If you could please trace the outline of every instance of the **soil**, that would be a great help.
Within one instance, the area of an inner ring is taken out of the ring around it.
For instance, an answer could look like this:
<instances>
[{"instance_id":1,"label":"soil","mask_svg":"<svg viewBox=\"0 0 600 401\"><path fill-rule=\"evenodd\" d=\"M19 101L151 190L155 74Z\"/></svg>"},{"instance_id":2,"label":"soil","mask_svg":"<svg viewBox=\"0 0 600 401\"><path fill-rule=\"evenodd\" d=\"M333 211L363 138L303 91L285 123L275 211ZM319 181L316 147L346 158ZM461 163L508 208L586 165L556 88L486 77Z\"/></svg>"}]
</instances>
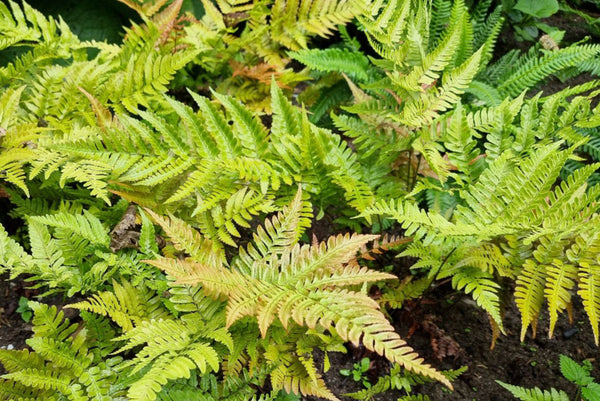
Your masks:
<instances>
[{"instance_id":1,"label":"soil","mask_svg":"<svg viewBox=\"0 0 600 401\"><path fill-rule=\"evenodd\" d=\"M19 298L28 294L21 281L15 280L8 280L8 275L0 275L0 348L5 349L23 349L26 345L25 340L32 335L32 326L23 320L17 311ZM0 366L0 372L3 372L1 364Z\"/></svg>"}]
</instances>

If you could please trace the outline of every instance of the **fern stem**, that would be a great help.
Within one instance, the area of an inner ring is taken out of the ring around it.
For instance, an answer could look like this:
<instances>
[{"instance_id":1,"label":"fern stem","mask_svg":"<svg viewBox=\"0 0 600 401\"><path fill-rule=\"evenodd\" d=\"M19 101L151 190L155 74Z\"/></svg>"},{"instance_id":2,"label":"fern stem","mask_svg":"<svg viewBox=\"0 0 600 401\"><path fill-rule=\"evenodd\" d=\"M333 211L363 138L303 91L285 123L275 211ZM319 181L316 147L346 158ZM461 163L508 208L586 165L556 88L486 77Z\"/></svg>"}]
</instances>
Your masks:
<instances>
[{"instance_id":1,"label":"fern stem","mask_svg":"<svg viewBox=\"0 0 600 401\"><path fill-rule=\"evenodd\" d=\"M414 152L412 148L409 151L408 163L407 164L406 184L407 186L406 191L410 193L411 187L410 189L411 177L411 165L412 159ZM417 168L417 172L418 174L418 170Z\"/></svg>"},{"instance_id":2,"label":"fern stem","mask_svg":"<svg viewBox=\"0 0 600 401\"><path fill-rule=\"evenodd\" d=\"M419 154L417 163L416 170L413 177L412 181L411 186L408 191L412 191L416 184L418 178L418 174L420 169L420 167L422 160L422 156L423 155Z\"/></svg>"}]
</instances>

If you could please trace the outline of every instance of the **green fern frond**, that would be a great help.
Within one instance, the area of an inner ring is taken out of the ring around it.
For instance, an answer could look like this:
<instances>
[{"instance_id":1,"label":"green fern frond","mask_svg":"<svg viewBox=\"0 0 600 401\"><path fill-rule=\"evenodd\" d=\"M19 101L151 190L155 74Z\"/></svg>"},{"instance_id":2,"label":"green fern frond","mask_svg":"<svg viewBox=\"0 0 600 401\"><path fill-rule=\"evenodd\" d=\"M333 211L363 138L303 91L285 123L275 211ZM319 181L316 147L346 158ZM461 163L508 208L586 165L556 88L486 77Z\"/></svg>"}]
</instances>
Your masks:
<instances>
[{"instance_id":1,"label":"green fern frond","mask_svg":"<svg viewBox=\"0 0 600 401\"><path fill-rule=\"evenodd\" d=\"M414 276L410 276L401 282L398 287L385 292L379 299L378 302L382 305L396 309L400 309L406 300L411 300L420 297L431 285L433 281L433 277L424 277L417 279L412 279Z\"/></svg>"},{"instance_id":2,"label":"green fern frond","mask_svg":"<svg viewBox=\"0 0 600 401\"><path fill-rule=\"evenodd\" d=\"M45 360L38 354L30 351L26 349L17 351L11 351L2 349L0 352L0 360L5 370L10 373L33 367L40 367L44 366Z\"/></svg>"},{"instance_id":3,"label":"green fern frond","mask_svg":"<svg viewBox=\"0 0 600 401\"><path fill-rule=\"evenodd\" d=\"M412 236L417 239L423 239L425 244L431 243L436 237L441 236L453 235L460 236L471 236L476 235L481 232L478 228L467 225L453 223L437 213L424 211L412 202L408 201L399 201L391 200L387 202L381 201L366 209L361 216L368 217L375 215L383 215L388 216L400 222L405 230L405 236Z\"/></svg>"},{"instance_id":4,"label":"green fern frond","mask_svg":"<svg viewBox=\"0 0 600 401\"><path fill-rule=\"evenodd\" d=\"M452 60L453 55L459 47L462 31L462 27L466 23L466 11L460 1L455 3L453 11L453 21L449 24L449 28L434 50L424 58L421 65L413 69L409 75L395 79L393 78L396 85L409 91L420 91L422 86L429 86L435 83Z\"/></svg>"},{"instance_id":5,"label":"green fern frond","mask_svg":"<svg viewBox=\"0 0 600 401\"><path fill-rule=\"evenodd\" d=\"M10 373L3 376L6 379L12 380L25 386L41 390L53 390L65 394L69 394L72 392L69 390L70 380L69 376L62 375L58 372L48 369L35 369L27 368L15 373Z\"/></svg>"},{"instance_id":6,"label":"green fern frond","mask_svg":"<svg viewBox=\"0 0 600 401\"><path fill-rule=\"evenodd\" d=\"M447 130L445 130L444 145L449 152L448 159L456 166L458 170L466 175L467 182L475 177L477 173L476 171L477 167L475 163L479 155L479 150L475 139L478 135L474 130L470 129L465 112L461 104L459 103L452 116Z\"/></svg>"},{"instance_id":7,"label":"green fern frond","mask_svg":"<svg viewBox=\"0 0 600 401\"><path fill-rule=\"evenodd\" d=\"M25 86L14 89L9 89L4 92L0 98L0 127L2 127L2 134L0 134L0 179L17 186L27 195L29 195L29 191L25 183L26 179L26 172L23 165L34 157L34 152L31 145L38 137L39 128L34 124L27 122L21 121L18 114L20 102Z\"/></svg>"},{"instance_id":8,"label":"green fern frond","mask_svg":"<svg viewBox=\"0 0 600 401\"><path fill-rule=\"evenodd\" d=\"M552 74L561 70L578 64L597 55L600 51L600 47L596 45L575 45L555 51L546 53L541 57L534 54L528 57L525 62L521 62L519 67L511 71L510 75L504 78L497 88L501 94L509 96L516 96L524 90L535 86L538 82Z\"/></svg>"},{"instance_id":9,"label":"green fern frond","mask_svg":"<svg viewBox=\"0 0 600 401\"><path fill-rule=\"evenodd\" d=\"M452 284L455 289L459 290L463 290L466 294L470 294L480 307L485 310L498 325L501 331L504 332L504 328L502 322L502 317L500 309L500 297L499 295L500 285L494 281L493 275L476 268L463 267L457 270L452 277Z\"/></svg>"},{"instance_id":10,"label":"green fern frond","mask_svg":"<svg viewBox=\"0 0 600 401\"><path fill-rule=\"evenodd\" d=\"M4 228L0 223L0 269L3 271L10 269L14 271L27 271L29 267L34 263L31 256L25 252L25 250L14 240L10 237Z\"/></svg>"},{"instance_id":11,"label":"green fern frond","mask_svg":"<svg viewBox=\"0 0 600 401\"><path fill-rule=\"evenodd\" d=\"M137 372L150 365L149 369L144 372L141 378L135 381L128 391L128 395L132 400L149 401L156 399L156 394L168 381L180 378L189 378L191 371L198 369L202 374L219 370L220 358L214 347L207 341L216 338L226 341L228 346L232 346L231 339L226 332L219 336L215 333L211 334L214 327L203 328L202 326L191 327L180 321L158 319L160 320L144 321L124 335L119 338L128 342L119 352L144 344L144 348L139 352L135 358L123 364L122 369L133 366L133 372Z\"/></svg>"},{"instance_id":12,"label":"green fern frond","mask_svg":"<svg viewBox=\"0 0 600 401\"><path fill-rule=\"evenodd\" d=\"M203 234L220 246L224 243L234 246L240 234L238 227L248 227L254 217L277 209L272 201L276 193L288 194L292 184L302 183L310 193L320 197L324 205L334 202L343 193L352 205L360 209L371 203L371 189L362 179L362 172L356 163L356 157L345 142L331 132L312 125L302 111L293 107L273 82L272 91L273 124L269 133L255 113L251 113L238 102L224 95L215 95L225 107L225 113L205 98L192 94L201 109L198 113L174 100L166 100L169 118L149 111L136 111L144 121L125 115L119 115L119 123L98 132L92 132L84 139L66 140L54 145L49 153L40 152L34 167L35 174L45 170L46 176L57 170L61 171L63 184L75 178L91 189L93 194L108 199L110 189L142 206L151 207L158 211L186 210L190 222L201 228ZM122 140L123 131L128 131L127 140Z\"/></svg>"},{"instance_id":13,"label":"green fern frond","mask_svg":"<svg viewBox=\"0 0 600 401\"><path fill-rule=\"evenodd\" d=\"M464 63L449 72L443 76L442 85L437 92L428 96L424 96L415 102L408 104L400 115L394 118L403 123L418 128L430 124L441 112L449 109L459 101L459 96L465 92L476 73L479 67L483 48L481 48L467 59Z\"/></svg>"},{"instance_id":14,"label":"green fern frond","mask_svg":"<svg viewBox=\"0 0 600 401\"><path fill-rule=\"evenodd\" d=\"M0 380L0 399L6 400L35 401L42 399L52 401L58 401L58 396L53 395L53 391L41 391L27 386L15 381L4 380Z\"/></svg>"},{"instance_id":15,"label":"green fern frond","mask_svg":"<svg viewBox=\"0 0 600 401\"><path fill-rule=\"evenodd\" d=\"M359 80L367 80L369 76L369 68L370 64L368 58L361 53L352 52L348 49L331 48L322 50L317 49L303 50L288 53L289 56L305 65L313 70L329 72L344 73Z\"/></svg>"},{"instance_id":16,"label":"green fern frond","mask_svg":"<svg viewBox=\"0 0 600 401\"><path fill-rule=\"evenodd\" d=\"M43 39L51 41L55 37L62 31L63 35L70 35L74 36L67 27L62 18L57 21L51 17L47 17L26 3L22 3L22 8L15 2L9 1L10 10L4 2L0 7L0 22L3 26L3 30L0 39L0 51L22 42L37 42Z\"/></svg>"},{"instance_id":17,"label":"green fern frond","mask_svg":"<svg viewBox=\"0 0 600 401\"><path fill-rule=\"evenodd\" d=\"M307 35L329 36L337 25L342 25L348 22L353 18L367 12L370 2L366 0L347 0L341 1L329 0L321 2L317 2L310 0L291 1L281 0L275 0L271 12L271 34L273 39L292 50L307 48Z\"/></svg>"},{"instance_id":18,"label":"green fern frond","mask_svg":"<svg viewBox=\"0 0 600 401\"><path fill-rule=\"evenodd\" d=\"M429 49L433 49L439 45L442 36L444 32L444 28L448 25L451 17L452 16L453 6L452 2L444 0L434 0L431 4L431 14L429 42Z\"/></svg>"},{"instance_id":19,"label":"green fern frond","mask_svg":"<svg viewBox=\"0 0 600 401\"><path fill-rule=\"evenodd\" d=\"M265 259L273 254L281 254L288 248L299 241L302 234L310 225L312 216L312 205L302 199L302 192L298 191L292 202L279 213L270 219L266 220L263 226L258 226L253 236L253 243L248 244L247 251L240 249L240 256L238 264L239 268L244 270L251 269L252 264L257 260Z\"/></svg>"},{"instance_id":20,"label":"green fern frond","mask_svg":"<svg viewBox=\"0 0 600 401\"><path fill-rule=\"evenodd\" d=\"M132 286L129 282L118 283L113 281L113 287L114 291L105 291L94 295L88 300L68 305L67 307L94 312L103 316L108 316L126 332L144 321L156 318L166 317L167 313L161 304L159 298L146 289Z\"/></svg>"},{"instance_id":21,"label":"green fern frond","mask_svg":"<svg viewBox=\"0 0 600 401\"><path fill-rule=\"evenodd\" d=\"M540 266L531 260L527 260L516 282L515 296L515 300L521 313L522 325L520 337L523 342L528 328L530 324L534 327L534 334L537 323L537 319L544 300L544 286L546 278L545 266Z\"/></svg>"},{"instance_id":22,"label":"green fern frond","mask_svg":"<svg viewBox=\"0 0 600 401\"><path fill-rule=\"evenodd\" d=\"M510 159L510 153L506 153L491 164L480 176L477 183L472 186L468 192L464 192L463 196L469 209L459 205L455 214L464 220L474 222L478 221L484 224L504 224L507 228L518 223L521 219L536 220L530 213L531 207L542 202L541 196L548 193L552 185L558 176L562 166L569 156L570 151L563 151L557 152L560 142L539 149L515 168Z\"/></svg>"},{"instance_id":23,"label":"green fern frond","mask_svg":"<svg viewBox=\"0 0 600 401\"><path fill-rule=\"evenodd\" d=\"M144 210L152 217L154 221L158 223L168 236L178 250L185 252L196 260L213 265L220 265L225 262L224 253L216 248L213 242L204 238L194 229L182 220L172 216L168 218L160 216L149 209ZM205 259L210 256L215 256L215 259Z\"/></svg>"},{"instance_id":24,"label":"green fern frond","mask_svg":"<svg viewBox=\"0 0 600 401\"><path fill-rule=\"evenodd\" d=\"M0 396L6 391L19 399L26 399L32 394L36 400L41 398L54 400L67 399L108 401L119 395L120 390L113 388L116 378L114 366L118 359L113 358L100 360L95 359L94 346L88 343L87 332L76 324L71 324L56 307L30 301L29 305L34 312L33 323L34 336L26 341L34 352L1 350L0 359L10 373L3 376L4 380L0 386ZM115 350L113 345L110 351Z\"/></svg>"},{"instance_id":25,"label":"green fern frond","mask_svg":"<svg viewBox=\"0 0 600 401\"><path fill-rule=\"evenodd\" d=\"M600 275L598 266L589 264L584 262L580 265L579 274L579 287L578 294L582 297L585 310L592 327L596 344L598 344L600 336L599 332L600 316Z\"/></svg>"},{"instance_id":26,"label":"green fern frond","mask_svg":"<svg viewBox=\"0 0 600 401\"><path fill-rule=\"evenodd\" d=\"M109 241L108 230L104 227L99 219L89 212L84 210L83 215L77 215L66 213L60 213L43 216L32 216L31 220L45 225L51 227L62 230L66 233L78 236L86 240L95 245L102 245L106 247L109 245Z\"/></svg>"},{"instance_id":27,"label":"green fern frond","mask_svg":"<svg viewBox=\"0 0 600 401\"><path fill-rule=\"evenodd\" d=\"M465 92L476 97L481 102L486 106L497 106L502 102L503 98L499 91L493 86L483 82L476 80L472 80Z\"/></svg>"},{"instance_id":28,"label":"green fern frond","mask_svg":"<svg viewBox=\"0 0 600 401\"><path fill-rule=\"evenodd\" d=\"M528 389L521 387L504 383L500 381L495 381L500 385L510 392L513 396L523 401L569 401L569 398L567 394L561 390L560 391L553 388L550 390L542 390L538 388Z\"/></svg>"},{"instance_id":29,"label":"green fern frond","mask_svg":"<svg viewBox=\"0 0 600 401\"><path fill-rule=\"evenodd\" d=\"M481 45L484 49L482 57L482 68L489 63L493 56L495 45L503 27L504 19L502 16L502 10L500 6L497 6L494 10L488 17L485 24L480 23L478 24L474 18L473 22L475 23L474 30L473 48L477 50Z\"/></svg>"},{"instance_id":30,"label":"green fern frond","mask_svg":"<svg viewBox=\"0 0 600 401\"><path fill-rule=\"evenodd\" d=\"M577 279L577 270L575 266L564 264L559 260L555 260L547 268L547 276L546 287L544 291L550 314L549 338L552 338L555 325L558 318L558 313L566 309L571 302L571 295L570 291L574 286Z\"/></svg>"}]
</instances>

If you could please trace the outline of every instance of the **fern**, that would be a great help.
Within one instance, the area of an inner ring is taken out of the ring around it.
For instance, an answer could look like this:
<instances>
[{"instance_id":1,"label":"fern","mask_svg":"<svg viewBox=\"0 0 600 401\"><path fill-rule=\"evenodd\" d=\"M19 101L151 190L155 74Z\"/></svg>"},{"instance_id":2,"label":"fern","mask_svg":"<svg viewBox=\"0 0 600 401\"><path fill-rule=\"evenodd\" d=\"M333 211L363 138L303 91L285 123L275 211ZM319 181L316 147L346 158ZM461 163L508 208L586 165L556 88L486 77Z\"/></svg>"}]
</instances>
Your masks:
<instances>
[{"instance_id":1,"label":"fern","mask_svg":"<svg viewBox=\"0 0 600 401\"><path fill-rule=\"evenodd\" d=\"M354 79L363 80L367 80L369 76L369 60L361 53L353 53L346 49L331 48L322 50L301 50L289 53L291 57L306 65L311 69L319 71L343 73Z\"/></svg>"},{"instance_id":2,"label":"fern","mask_svg":"<svg viewBox=\"0 0 600 401\"><path fill-rule=\"evenodd\" d=\"M84 140L65 141L48 147L50 151L34 164L36 173L45 170L46 175L61 167L62 180L78 180L90 188L94 194L107 199L110 179L118 193L144 206L157 207L165 202L166 210L187 210L194 218L204 234L214 241L235 245L234 237L241 236L237 226L247 227L254 216L276 210L272 200L276 194L289 192L291 183L301 182L326 205L343 192L353 207L363 208L370 204L372 197L370 188L362 182L361 172L354 166L354 156L336 135L310 124L302 112L292 107L273 83L273 126L269 133L257 117L232 98L215 94L228 112L223 113L205 98L192 94L201 110L197 113L178 102L165 98L171 113L169 119L143 110L138 113L147 123L126 115L119 116L119 127L111 127ZM130 133L128 142L121 139L125 131ZM57 160L58 164L49 164L49 160Z\"/></svg>"},{"instance_id":3,"label":"fern","mask_svg":"<svg viewBox=\"0 0 600 401\"><path fill-rule=\"evenodd\" d=\"M498 382L501 386L510 391L512 395L521 400L526 401L569 401L569 397L565 392L552 389L549 391L545 391L538 388L530 389L524 389L520 387L511 385L506 383Z\"/></svg>"},{"instance_id":4,"label":"fern","mask_svg":"<svg viewBox=\"0 0 600 401\"><path fill-rule=\"evenodd\" d=\"M113 243L116 238L114 233L110 234L108 228L103 225L100 218L110 221L107 215L94 210L97 215L84 208L81 201L69 201L65 199L62 204L51 206L30 214L26 227L29 239L30 253L25 252L17 243L9 238L4 230L0 229L0 242L3 246L0 252L0 262L3 268L8 270L13 277L22 274L30 275L29 281L42 280L35 287L46 286L50 288L49 292L65 291L69 295L94 291L100 286L119 276L130 277L136 285L147 279L153 281L153 288L165 288L165 281L157 276L158 272L149 270L142 262L143 258L152 255L157 246L155 237L146 239L147 253L137 253L125 247L113 248ZM133 233L134 243L129 246L138 247L139 231L135 231L135 226L121 234L125 237ZM112 213L123 213L122 202L113 208ZM21 199L22 205L29 213L30 202ZM18 200L18 192L11 199ZM121 218L120 214L112 217ZM119 237L118 242L124 240Z\"/></svg>"},{"instance_id":5,"label":"fern","mask_svg":"<svg viewBox=\"0 0 600 401\"><path fill-rule=\"evenodd\" d=\"M14 240L10 237L2 225L0 225L0 266L3 272L7 269L16 269L14 270L24 269L28 266L33 263L31 255L27 254L23 248Z\"/></svg>"},{"instance_id":6,"label":"fern","mask_svg":"<svg viewBox=\"0 0 600 401\"><path fill-rule=\"evenodd\" d=\"M414 392L414 386L421 385L430 382L430 378L413 373L404 369L399 364L395 364L391 366L389 374L380 377L376 384L367 389L345 395L349 397L360 400L364 400L371 399L378 394L382 393L391 389L409 393ZM449 380L453 381L466 371L467 367L463 367L456 370L448 370L440 372ZM415 394L413 395L407 395L398 399L407 400L426 401L430 399L427 396L422 394Z\"/></svg>"},{"instance_id":7,"label":"fern","mask_svg":"<svg viewBox=\"0 0 600 401\"><path fill-rule=\"evenodd\" d=\"M89 311L102 315L108 316L112 321L116 323L126 332L132 329L146 320L166 318L167 314L162 305L159 298L146 289L139 289L126 282L121 285L117 282L113 282L113 288L112 292L104 292L94 295L90 300L69 305L68 307Z\"/></svg>"},{"instance_id":8,"label":"fern","mask_svg":"<svg viewBox=\"0 0 600 401\"><path fill-rule=\"evenodd\" d=\"M164 258L147 262L163 269L179 283L189 286L201 283L204 294L217 298L224 297L228 300L226 310L228 327L232 330L247 317L255 317L262 337L275 335L268 329L276 330L278 321L284 327L293 327L292 323L314 329L321 327L331 330L344 339L357 343L361 341L365 346L410 369L419 372L447 383L446 379L422 362L393 331L372 300L363 295L343 288L349 286L392 277L383 273L372 272L353 264L347 264L358 249L374 237L362 235L332 237L325 243L312 246L297 245L298 235L297 229L306 225L306 217L299 213L303 208L300 191L290 206L274 219L265 223L264 229L258 229L254 242L233 261L230 268L208 265L191 260L186 261ZM305 384L283 384L274 371L274 382L284 386L287 390L314 393L322 385L307 377ZM284 364L286 376L297 369L307 369ZM347 308L348 302L355 306L351 310Z\"/></svg>"},{"instance_id":9,"label":"fern","mask_svg":"<svg viewBox=\"0 0 600 401\"><path fill-rule=\"evenodd\" d=\"M577 65L596 56L600 50L596 45L573 45L556 51L546 52L540 57L536 48L532 48L528 54L519 58L516 53L510 53L506 55L504 60L499 61L496 70L499 72L485 71L480 75L489 77L491 72L491 77L498 73L498 77L491 81L498 84L497 88L503 96L516 96L526 89L535 87L536 84L552 74L556 73L569 67ZM506 64L499 64L505 62L506 60ZM493 70L494 66L489 69ZM509 59L512 55L513 59Z\"/></svg>"},{"instance_id":10,"label":"fern","mask_svg":"<svg viewBox=\"0 0 600 401\"><path fill-rule=\"evenodd\" d=\"M338 113L334 107L333 123L350 137L359 150L357 158L376 193L380 190L384 193L394 186L399 197L410 191L420 173L445 179L451 167L434 142L438 139L437 121L446 118L445 113L452 110L491 56L502 21L495 19L489 36L477 38L478 46L474 46L475 39L473 26L464 2L437 2L430 8L427 2L395 0L376 4L371 16L360 16L359 20L371 45L381 58L371 58L371 67L368 75L355 72L356 61L350 62L345 49L310 50L291 54L317 71L334 71L343 62L348 69L348 86L354 97L354 104L342 106L343 112ZM323 85L327 85L330 75L314 74L322 78ZM332 99L340 92L336 90L328 99Z\"/></svg>"},{"instance_id":11,"label":"fern","mask_svg":"<svg viewBox=\"0 0 600 401\"><path fill-rule=\"evenodd\" d=\"M581 394L581 400L592 401L598 397L600 389L600 385L596 383L590 373L592 369L591 364L585 360L582 366L567 356L560 354L560 368L561 372L566 379L578 386L578 399ZM569 401L569 398L565 392L552 388L549 390L542 390L538 388L529 389L504 383L500 381L495 381L509 391L515 397L521 400L528 401Z\"/></svg>"},{"instance_id":12,"label":"fern","mask_svg":"<svg viewBox=\"0 0 600 401\"><path fill-rule=\"evenodd\" d=\"M63 319L63 312L57 312L56 308L30 301L29 305L34 312L34 336L26 342L34 351L14 351L0 350L0 359L8 373L4 375L0 388L0 398L5 399L61 399L66 398L84 400L110 400L121 395L114 385L118 379L115 365L119 362L118 358L101 359L94 355L93 346L89 347L86 331Z\"/></svg>"},{"instance_id":13,"label":"fern","mask_svg":"<svg viewBox=\"0 0 600 401\"><path fill-rule=\"evenodd\" d=\"M21 160L33 158L34 151L27 146L23 147L23 144L31 143L37 138L39 129L33 124L18 120L18 108L21 96L25 88L22 86L18 88L6 90L0 98L0 126L2 130L0 137L0 169L2 172L1 178L7 182L16 185L27 194L30 194L25 183L26 175L22 167Z\"/></svg>"},{"instance_id":14,"label":"fern","mask_svg":"<svg viewBox=\"0 0 600 401\"><path fill-rule=\"evenodd\" d=\"M586 266L578 257L585 250L574 245L582 240L579 235L589 235L596 211L597 190L593 188L587 191L587 180L597 168L594 164L578 170L559 186L554 186L562 167L576 148L577 144L565 150L559 150L562 142L534 147L534 139L517 139L523 143L514 149L531 149L520 157L508 146L497 158L487 161L474 170L470 162L458 164L458 171L464 171L474 178L470 184L462 176L452 172L447 173L456 177L460 200L451 215L446 217L436 212L421 210L412 200L379 202L364 211L363 216L388 215L402 223L407 235L412 235L417 242L408 247L404 255L421 258L412 268L428 268L432 277L442 278L452 276L455 288L464 288L492 317L498 326L502 328L499 300L499 288L494 279L495 275L517 277L516 302L521 312L523 323L521 335L522 340L529 325L535 329L538 314L546 300L550 313L550 337L559 314L570 304L570 291L578 283L591 324L596 328L597 304L593 281ZM545 102L538 117L538 99L526 102L527 107L522 113L520 123L523 135L533 135L536 129L527 125L527 119L539 118L546 126L558 132L573 121L569 118L570 107L565 108L562 115L553 114L558 103ZM506 258L502 250L518 249L514 236L524 242L523 248L531 255L519 260ZM479 113L469 125L469 117L462 117L462 128L468 133L468 126L484 128L489 117ZM452 125L448 125L448 133L456 132ZM435 246L436 252L428 251L427 246ZM494 244L497 240L504 244L500 248ZM508 116L510 121L516 113L512 111ZM570 246L575 246L568 254L564 253ZM501 108L506 110L508 103Z\"/></svg>"},{"instance_id":15,"label":"fern","mask_svg":"<svg viewBox=\"0 0 600 401\"><path fill-rule=\"evenodd\" d=\"M4 172L0 178L18 186L27 194L24 180L27 174L25 165L38 157L42 159L48 156L47 149L39 145L59 142L68 138L86 138L91 134L89 124L94 123L94 111L105 111L97 115L106 119L106 103L118 109L134 109L139 104L147 106L153 97L163 92L177 71L199 54L201 44L178 47L172 40L176 34L161 22L164 15L156 15L156 23L148 19L144 25L135 25L128 33L123 45L109 45L95 42L83 43L72 33L64 22L45 17L24 3L22 7L10 1L11 13L4 4L0 11L2 31L0 42L15 47L30 40L32 49L22 52L6 66L0 69L0 85L4 93L0 101L3 128L7 130L1 144L3 151L0 157L0 166ZM90 163L77 169L73 164L67 164L64 179L87 177L95 183L88 186L107 201L105 189L98 180L105 170L105 164ZM95 100L95 110L89 107L88 97ZM88 49L98 52L96 57L88 57ZM40 173L34 169L31 176ZM55 163L58 159L48 160Z\"/></svg>"}]
</instances>

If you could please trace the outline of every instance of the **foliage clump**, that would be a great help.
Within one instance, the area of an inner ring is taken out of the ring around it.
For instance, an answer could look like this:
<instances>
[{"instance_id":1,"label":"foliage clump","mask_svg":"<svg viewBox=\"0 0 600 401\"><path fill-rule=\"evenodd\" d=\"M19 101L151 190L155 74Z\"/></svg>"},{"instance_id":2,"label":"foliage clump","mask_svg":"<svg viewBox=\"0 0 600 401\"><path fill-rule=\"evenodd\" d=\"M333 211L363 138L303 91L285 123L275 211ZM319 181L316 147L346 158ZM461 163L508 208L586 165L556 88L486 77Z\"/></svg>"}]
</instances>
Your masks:
<instances>
[{"instance_id":1,"label":"foliage clump","mask_svg":"<svg viewBox=\"0 0 600 401\"><path fill-rule=\"evenodd\" d=\"M120 0L139 15L122 29L122 41L81 40L60 17L47 16L25 3L0 3L0 201L9 208L0 218L0 271L23 277L44 295L64 293L66 307L79 310L79 317L69 321L57 307L30 300L34 331L27 351L0 350L0 361L7 372L0 381L0 399L99 400L279 400L299 393L337 400L322 378L329 365L329 353L359 345L388 360L390 368L368 389L352 395L365 399L392 388L410 393L415 385L434 380L447 385L465 370L440 371L425 361L397 333L386 309L399 308L443 280L471 297L489 315L495 340L504 330L506 303L515 301L522 318L521 341L531 326L535 335L539 314L548 309L552 337L559 314L573 309L573 297L579 295L596 341L600 339L600 223L599 219L600 115L596 101L600 81L590 80L547 95L537 86L550 77L568 78L583 72L597 75L600 44L534 44L529 51L497 54L496 45L506 17L493 1L436 0L168 1ZM377 254L395 251L411 264L410 272L378 265ZM515 394L533 397L562 397L561 393L504 386ZM574 382L594 392L581 373ZM318 363L314 350L321 350L324 364ZM423 395L408 395L402 399L429 399ZM565 361L565 375L576 375Z\"/></svg>"}]
</instances>

